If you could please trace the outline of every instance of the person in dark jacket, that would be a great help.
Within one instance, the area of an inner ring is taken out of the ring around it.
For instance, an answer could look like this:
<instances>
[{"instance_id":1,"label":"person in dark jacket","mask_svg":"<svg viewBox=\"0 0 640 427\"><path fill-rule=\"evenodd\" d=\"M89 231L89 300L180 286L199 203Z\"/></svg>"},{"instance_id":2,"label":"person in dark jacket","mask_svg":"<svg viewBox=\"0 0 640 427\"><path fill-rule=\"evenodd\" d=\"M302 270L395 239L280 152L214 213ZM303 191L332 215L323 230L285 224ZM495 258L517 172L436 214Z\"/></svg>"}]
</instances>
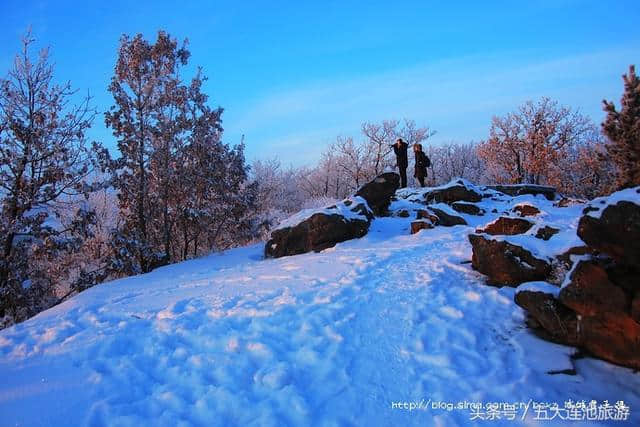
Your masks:
<instances>
[{"instance_id":1,"label":"person in dark jacket","mask_svg":"<svg viewBox=\"0 0 640 427\"><path fill-rule=\"evenodd\" d=\"M400 188L405 188L407 185L407 179L406 170L408 166L408 159L407 154L408 144L403 141L402 138L398 138L395 144L392 145L394 152L395 153L401 179L401 184Z\"/></svg>"},{"instance_id":2,"label":"person in dark jacket","mask_svg":"<svg viewBox=\"0 0 640 427\"><path fill-rule=\"evenodd\" d=\"M427 175L427 169L430 165L430 161L428 157L422 150L422 144L414 144L413 149L415 157L415 168L414 177L417 178L420 183L421 187L425 187L425 179Z\"/></svg>"}]
</instances>

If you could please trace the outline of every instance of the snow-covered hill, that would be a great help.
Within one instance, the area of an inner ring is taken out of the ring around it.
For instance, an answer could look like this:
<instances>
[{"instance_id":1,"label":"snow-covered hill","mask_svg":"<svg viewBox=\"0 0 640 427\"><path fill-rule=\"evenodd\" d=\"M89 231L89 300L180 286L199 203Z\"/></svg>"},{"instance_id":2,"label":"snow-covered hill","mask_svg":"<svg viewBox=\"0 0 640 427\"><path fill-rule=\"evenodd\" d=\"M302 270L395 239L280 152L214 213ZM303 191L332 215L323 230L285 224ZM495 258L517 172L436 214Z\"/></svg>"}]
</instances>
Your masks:
<instances>
[{"instance_id":1,"label":"snow-covered hill","mask_svg":"<svg viewBox=\"0 0 640 427\"><path fill-rule=\"evenodd\" d=\"M275 259L263 259L261 244L158 269L151 273L100 285L21 324L0 332L0 425L132 425L280 426L285 425L463 425L487 422L491 425L558 425L570 414L565 403L595 400L599 408L621 401L630 408L629 423L640 426L640 374L590 357L571 361L574 349L539 340L525 327L523 311L513 302L514 289L486 286L484 277L470 268L471 247L466 236L477 227L485 225L507 208L505 202L485 200L477 204L488 213L482 217L463 215L470 226L440 227L409 235L410 218L392 217L374 219L366 236L320 252ZM542 196L519 196L508 203L532 202L541 209L546 222L574 230L582 205L558 209ZM416 208L409 190L404 190L403 197L392 206L395 210ZM542 402L559 405L560 411L535 405ZM576 375L565 374L575 368Z\"/></svg>"}]
</instances>

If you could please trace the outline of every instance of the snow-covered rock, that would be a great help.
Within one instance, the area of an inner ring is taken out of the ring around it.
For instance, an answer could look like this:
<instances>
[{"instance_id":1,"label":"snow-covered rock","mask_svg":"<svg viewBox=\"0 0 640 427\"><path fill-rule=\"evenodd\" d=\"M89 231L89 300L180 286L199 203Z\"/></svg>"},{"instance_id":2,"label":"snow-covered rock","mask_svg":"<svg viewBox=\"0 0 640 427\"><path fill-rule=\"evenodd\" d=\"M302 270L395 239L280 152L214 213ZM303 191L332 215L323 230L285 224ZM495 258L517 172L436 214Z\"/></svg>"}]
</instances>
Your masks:
<instances>
[{"instance_id":1,"label":"snow-covered rock","mask_svg":"<svg viewBox=\"0 0 640 427\"><path fill-rule=\"evenodd\" d=\"M265 257L278 257L301 254L306 252L323 250L334 246L340 242L364 236L367 232L373 215L365 200L358 195L326 208L304 210L284 221L272 232L270 238L265 245Z\"/></svg>"},{"instance_id":2,"label":"snow-covered rock","mask_svg":"<svg viewBox=\"0 0 640 427\"><path fill-rule=\"evenodd\" d=\"M441 203L451 203L459 201L474 202L478 202L482 200L482 193L478 187L463 179L456 179L444 185L432 188L425 194L426 201L430 203L432 202Z\"/></svg>"},{"instance_id":3,"label":"snow-covered rock","mask_svg":"<svg viewBox=\"0 0 640 427\"><path fill-rule=\"evenodd\" d=\"M410 228L411 230L411 234L414 234L424 229L430 229L434 228L434 225L430 220L426 219L420 219L418 220L412 221L411 224Z\"/></svg>"},{"instance_id":4,"label":"snow-covered rock","mask_svg":"<svg viewBox=\"0 0 640 427\"><path fill-rule=\"evenodd\" d=\"M523 217L530 216L535 216L539 214L540 214L540 210L536 207L530 204L526 203L522 203L517 205L511 210L516 213Z\"/></svg>"},{"instance_id":5,"label":"snow-covered rock","mask_svg":"<svg viewBox=\"0 0 640 427\"><path fill-rule=\"evenodd\" d=\"M640 187L637 187L616 192L609 196L595 199L584 209L584 213L578 225L578 234L586 244L608 255L621 264L637 268L640 273ZM638 286L640 290L640 280Z\"/></svg>"},{"instance_id":6,"label":"snow-covered rock","mask_svg":"<svg viewBox=\"0 0 640 427\"><path fill-rule=\"evenodd\" d=\"M535 196L540 195L544 196L548 200L555 200L556 196L557 196L555 188L548 186L529 184L515 184L511 185L490 185L487 187L511 196L518 196L527 194Z\"/></svg>"},{"instance_id":7,"label":"snow-covered rock","mask_svg":"<svg viewBox=\"0 0 640 427\"><path fill-rule=\"evenodd\" d=\"M484 214L485 212L476 205L472 203L457 201L459 202L454 202L450 205L454 210L460 213L464 213L466 214L479 216Z\"/></svg>"},{"instance_id":8,"label":"snow-covered rock","mask_svg":"<svg viewBox=\"0 0 640 427\"><path fill-rule=\"evenodd\" d=\"M558 293L532 293L532 289L518 288L515 299L537 322L552 340L565 344L578 346L603 359L640 370L640 188L621 191L592 201L584 210L577 228L577 234L587 245L575 245L556 259L570 267ZM554 317L563 320L560 325ZM539 228L538 234L545 229Z\"/></svg>"},{"instance_id":9,"label":"snow-covered rock","mask_svg":"<svg viewBox=\"0 0 640 427\"><path fill-rule=\"evenodd\" d=\"M557 299L558 289L549 283L548 286L541 286L541 282L535 282L535 286L526 283L518 287L513 300L528 313L528 324L538 335L547 340L562 344L574 346L579 346L581 342L579 334L579 322L577 314L561 304Z\"/></svg>"},{"instance_id":10,"label":"snow-covered rock","mask_svg":"<svg viewBox=\"0 0 640 427\"><path fill-rule=\"evenodd\" d=\"M480 233L485 233L493 235L513 235L526 233L526 232L533 227L534 223L525 219L517 217L510 217L500 216L499 218L489 223L482 228L476 231Z\"/></svg>"},{"instance_id":11,"label":"snow-covered rock","mask_svg":"<svg viewBox=\"0 0 640 427\"><path fill-rule=\"evenodd\" d=\"M387 214L387 210L394 195L400 184L400 178L398 174L391 172L387 172L380 175L370 182L365 184L356 192L356 196L360 196L366 200L370 208L376 216L383 216Z\"/></svg>"},{"instance_id":12,"label":"snow-covered rock","mask_svg":"<svg viewBox=\"0 0 640 427\"><path fill-rule=\"evenodd\" d=\"M473 248L472 264L475 269L488 277L487 284L501 286L506 285L515 287L525 282L546 280L551 272L551 265L547 260L536 257L528 250L522 247L503 240L495 239L485 234L470 234L468 238Z\"/></svg>"},{"instance_id":13,"label":"snow-covered rock","mask_svg":"<svg viewBox=\"0 0 640 427\"><path fill-rule=\"evenodd\" d=\"M444 204L438 204L436 205L430 205L429 208L438 218L437 224L443 226L448 227L458 225L467 225L467 221L462 217L456 214L454 210L448 206Z\"/></svg>"}]
</instances>

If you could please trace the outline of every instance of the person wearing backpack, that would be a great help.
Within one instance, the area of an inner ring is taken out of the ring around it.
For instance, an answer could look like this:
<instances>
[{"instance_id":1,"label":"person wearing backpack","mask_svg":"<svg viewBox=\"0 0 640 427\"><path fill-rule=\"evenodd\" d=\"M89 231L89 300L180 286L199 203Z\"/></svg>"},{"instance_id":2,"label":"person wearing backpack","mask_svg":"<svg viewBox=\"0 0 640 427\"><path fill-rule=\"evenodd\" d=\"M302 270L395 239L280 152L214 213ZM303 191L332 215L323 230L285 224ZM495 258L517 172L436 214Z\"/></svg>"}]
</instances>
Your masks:
<instances>
[{"instance_id":1,"label":"person wearing backpack","mask_svg":"<svg viewBox=\"0 0 640 427\"><path fill-rule=\"evenodd\" d=\"M408 144L403 141L402 138L398 138L395 144L392 145L392 147L396 156L397 164L399 171L401 179L401 184L400 188L405 188L407 185L407 179L406 170L408 166L408 159L407 152Z\"/></svg>"},{"instance_id":2,"label":"person wearing backpack","mask_svg":"<svg viewBox=\"0 0 640 427\"><path fill-rule=\"evenodd\" d=\"M425 187L425 179L427 175L427 169L431 164L429 157L422 151L422 144L414 144L413 149L415 157L415 168L414 177L417 178L420 183L421 187Z\"/></svg>"}]
</instances>

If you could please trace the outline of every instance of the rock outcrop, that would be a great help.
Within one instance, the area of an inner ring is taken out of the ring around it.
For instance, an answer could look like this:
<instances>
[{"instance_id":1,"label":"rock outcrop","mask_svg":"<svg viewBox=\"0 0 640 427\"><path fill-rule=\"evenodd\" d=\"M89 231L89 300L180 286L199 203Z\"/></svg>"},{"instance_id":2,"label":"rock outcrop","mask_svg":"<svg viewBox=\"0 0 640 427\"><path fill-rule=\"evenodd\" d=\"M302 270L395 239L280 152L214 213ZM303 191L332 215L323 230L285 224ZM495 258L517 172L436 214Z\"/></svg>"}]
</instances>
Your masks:
<instances>
[{"instance_id":1,"label":"rock outcrop","mask_svg":"<svg viewBox=\"0 0 640 427\"><path fill-rule=\"evenodd\" d=\"M571 254L581 255L577 260L574 256L572 267L559 291L533 294L531 289L518 289L514 299L529 315L547 338L560 343L581 347L598 358L640 370L640 241L640 187L615 193L608 197L594 200L584 210L578 226L578 236L588 245L572 248L557 259L567 264L571 263Z\"/></svg>"},{"instance_id":2,"label":"rock outcrop","mask_svg":"<svg viewBox=\"0 0 640 427\"><path fill-rule=\"evenodd\" d=\"M370 208L376 216L383 216L387 214L387 211L393 197L400 184L400 178L398 174L392 172L388 172L380 175L370 182L364 185L357 191L355 195L364 198Z\"/></svg>"},{"instance_id":3,"label":"rock outcrop","mask_svg":"<svg viewBox=\"0 0 640 427\"><path fill-rule=\"evenodd\" d=\"M340 242L364 236L367 232L373 215L365 200L359 197L355 197L333 206L319 210L303 211L287 220L271 233L271 237L265 246L265 257L279 257L300 254L312 251L319 251L331 247Z\"/></svg>"},{"instance_id":4,"label":"rock outcrop","mask_svg":"<svg viewBox=\"0 0 640 427\"><path fill-rule=\"evenodd\" d=\"M501 240L494 240L485 235L469 234L469 240L473 248L472 267L488 277L487 284L500 286L507 285L514 287L525 282L545 280L551 272L551 264L545 260L535 257L530 251L517 245Z\"/></svg>"},{"instance_id":5,"label":"rock outcrop","mask_svg":"<svg viewBox=\"0 0 640 427\"><path fill-rule=\"evenodd\" d=\"M534 223L528 220L522 218L501 216L496 220L488 224L484 228L475 230L480 233L485 233L493 235L514 235L526 233L530 229L533 227Z\"/></svg>"}]
</instances>

